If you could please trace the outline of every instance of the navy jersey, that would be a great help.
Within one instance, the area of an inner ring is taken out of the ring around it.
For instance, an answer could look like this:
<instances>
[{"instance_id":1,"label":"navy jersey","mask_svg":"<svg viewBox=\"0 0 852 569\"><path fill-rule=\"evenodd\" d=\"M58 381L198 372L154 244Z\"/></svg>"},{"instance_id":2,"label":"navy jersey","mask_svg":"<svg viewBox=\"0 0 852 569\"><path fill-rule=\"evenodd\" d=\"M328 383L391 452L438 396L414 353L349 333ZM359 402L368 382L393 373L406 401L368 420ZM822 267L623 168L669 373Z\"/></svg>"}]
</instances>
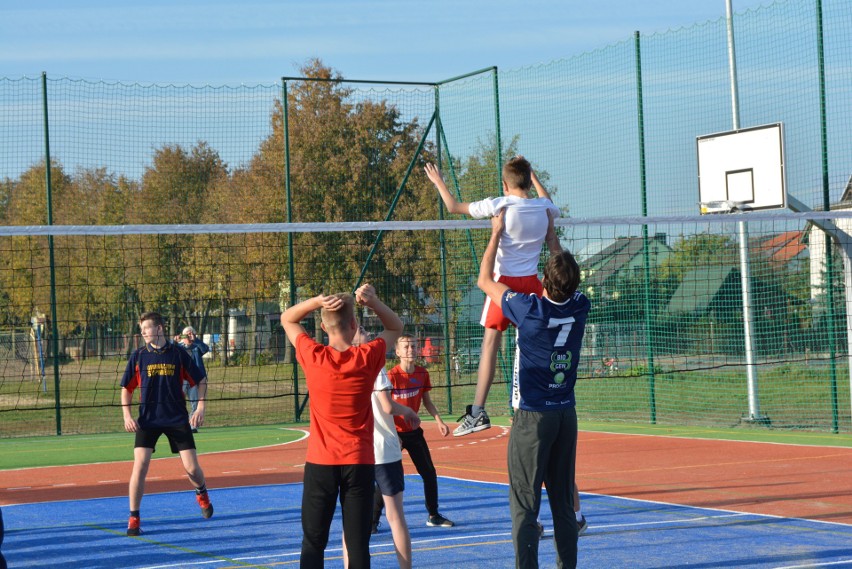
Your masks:
<instances>
[{"instance_id":1,"label":"navy jersey","mask_svg":"<svg viewBox=\"0 0 852 569\"><path fill-rule=\"evenodd\" d=\"M517 326L517 343L514 366L512 403L513 407L529 411L555 410L575 406L574 389L581 346L590 305L588 298L578 291L564 303L557 303L548 299L509 290L504 293L502 300L502 312Z\"/></svg>"},{"instance_id":2,"label":"navy jersey","mask_svg":"<svg viewBox=\"0 0 852 569\"><path fill-rule=\"evenodd\" d=\"M140 387L139 427L143 429L179 426L188 423L189 417L182 387L183 381L188 381L191 386L198 384L204 377L186 350L178 348L170 341L161 349L157 349L150 345L138 349L130 357L120 385L131 392Z\"/></svg>"}]
</instances>

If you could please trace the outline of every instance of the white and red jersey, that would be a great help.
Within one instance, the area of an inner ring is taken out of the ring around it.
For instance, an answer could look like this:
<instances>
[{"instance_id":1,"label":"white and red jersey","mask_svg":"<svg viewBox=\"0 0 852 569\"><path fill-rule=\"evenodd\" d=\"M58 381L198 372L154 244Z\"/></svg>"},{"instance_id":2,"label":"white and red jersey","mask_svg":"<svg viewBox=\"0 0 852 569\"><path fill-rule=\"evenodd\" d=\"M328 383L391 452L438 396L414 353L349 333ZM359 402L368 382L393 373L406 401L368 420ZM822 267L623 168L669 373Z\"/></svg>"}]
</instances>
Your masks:
<instances>
[{"instance_id":1,"label":"white and red jersey","mask_svg":"<svg viewBox=\"0 0 852 569\"><path fill-rule=\"evenodd\" d=\"M495 261L495 274L508 276L522 276L537 275L539 258L548 227L548 211L553 212L555 217L560 217L560 209L548 198L526 198L510 195L496 198L491 198L469 203L469 214L475 218L486 218L495 216L501 209L506 209L504 233L501 237Z\"/></svg>"}]
</instances>

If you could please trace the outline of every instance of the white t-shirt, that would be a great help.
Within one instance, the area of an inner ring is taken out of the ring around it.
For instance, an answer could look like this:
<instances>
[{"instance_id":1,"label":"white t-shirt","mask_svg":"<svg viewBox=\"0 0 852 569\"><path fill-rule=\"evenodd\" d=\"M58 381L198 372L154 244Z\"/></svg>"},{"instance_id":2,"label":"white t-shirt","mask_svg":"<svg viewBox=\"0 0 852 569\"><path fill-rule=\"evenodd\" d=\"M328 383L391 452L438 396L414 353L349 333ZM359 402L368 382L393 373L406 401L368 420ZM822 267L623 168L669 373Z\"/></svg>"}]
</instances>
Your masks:
<instances>
[{"instance_id":1,"label":"white t-shirt","mask_svg":"<svg viewBox=\"0 0 852 569\"><path fill-rule=\"evenodd\" d=\"M495 274L500 275L521 277L520 276L538 275L538 263L548 226L548 210L554 212L555 217L560 217L560 209L548 198L535 198L529 199L511 195L495 198L491 198L469 203L469 214L475 218L484 218L493 217L502 209L506 208L505 229L500 241L495 262Z\"/></svg>"},{"instance_id":2,"label":"white t-shirt","mask_svg":"<svg viewBox=\"0 0 852 569\"><path fill-rule=\"evenodd\" d=\"M377 377L371 399L374 418L374 446L375 464L387 464L402 460L402 452L393 417L384 412L378 400L377 391L390 391L393 387L384 368Z\"/></svg>"}]
</instances>

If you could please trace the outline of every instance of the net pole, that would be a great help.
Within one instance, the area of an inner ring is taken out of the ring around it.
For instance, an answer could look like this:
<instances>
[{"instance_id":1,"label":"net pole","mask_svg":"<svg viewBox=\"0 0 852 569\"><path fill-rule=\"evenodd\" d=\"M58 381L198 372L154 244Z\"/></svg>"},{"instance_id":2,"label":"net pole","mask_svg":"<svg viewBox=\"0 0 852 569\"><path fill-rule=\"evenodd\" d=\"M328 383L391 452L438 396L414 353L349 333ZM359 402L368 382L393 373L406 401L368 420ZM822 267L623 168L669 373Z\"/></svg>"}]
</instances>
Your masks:
<instances>
[{"instance_id":1,"label":"net pole","mask_svg":"<svg viewBox=\"0 0 852 569\"><path fill-rule=\"evenodd\" d=\"M643 265L645 287L643 293L645 329L646 355L648 367L649 409L651 424L656 424L656 404L654 358L651 330L650 270L650 251L648 229L648 224L642 224L643 242ZM637 116L639 139L639 154L642 216L647 218L647 191L644 122L644 114L641 67L641 51L640 32L636 30L634 34L635 46L637 93Z\"/></svg>"},{"instance_id":2,"label":"net pole","mask_svg":"<svg viewBox=\"0 0 852 569\"><path fill-rule=\"evenodd\" d=\"M59 336L58 329L57 313L54 242L53 236L49 234L48 239L50 283L51 328L52 332L51 344L53 353L54 390L56 434L62 435L60 387L58 341ZM48 104L46 72L41 74L42 84L42 94L45 149L45 176L47 215L47 225L52 227L52 188Z\"/></svg>"},{"instance_id":3,"label":"net pole","mask_svg":"<svg viewBox=\"0 0 852 569\"><path fill-rule=\"evenodd\" d=\"M824 45L822 7L822 0L816 0L817 59L819 84L821 155L823 202L823 206L826 211L830 210L830 193L828 157L827 120L825 85ZM834 326L835 310L833 287L828 286L829 310L830 355L831 359L830 369L831 381L831 398L833 421L832 432L837 433L839 429L837 381L837 372L835 358L836 331ZM841 246L844 257L844 281L848 287L852 281L849 253L846 247ZM845 288L846 303L847 335L848 340L852 329L852 320L849 311L850 288ZM847 356L850 378L850 390L852 390L852 349L847 348ZM828 275L833 274L833 261L829 253L827 259ZM831 239L825 239L830 252L831 246Z\"/></svg>"},{"instance_id":4,"label":"net pole","mask_svg":"<svg viewBox=\"0 0 852 569\"><path fill-rule=\"evenodd\" d=\"M285 77L282 81L282 120L284 151L286 208L287 223L292 223L292 212L290 162L289 127L288 117L289 107L288 102L287 81ZM306 394L305 402L300 405L299 379L298 365L296 364L295 349L285 334L285 340L288 352L288 358L292 367L292 378L294 397L294 420L298 423L301 419L301 413L308 399ZM293 234L289 232L287 238L288 254L289 306L294 306L296 302L296 293L294 259L294 247Z\"/></svg>"}]
</instances>

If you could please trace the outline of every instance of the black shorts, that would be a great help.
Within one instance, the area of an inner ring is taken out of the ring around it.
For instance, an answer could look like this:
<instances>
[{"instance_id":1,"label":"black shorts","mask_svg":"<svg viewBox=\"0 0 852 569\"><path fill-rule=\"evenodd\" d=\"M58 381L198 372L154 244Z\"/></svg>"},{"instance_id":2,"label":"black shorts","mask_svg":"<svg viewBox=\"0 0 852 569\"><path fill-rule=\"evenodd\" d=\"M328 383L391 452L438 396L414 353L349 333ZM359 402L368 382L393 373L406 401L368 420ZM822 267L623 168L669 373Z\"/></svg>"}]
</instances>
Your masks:
<instances>
[{"instance_id":1,"label":"black shorts","mask_svg":"<svg viewBox=\"0 0 852 569\"><path fill-rule=\"evenodd\" d=\"M404 472L401 460L391 463L375 465L375 475L377 486L383 496L393 496L404 491Z\"/></svg>"},{"instance_id":2,"label":"black shorts","mask_svg":"<svg viewBox=\"0 0 852 569\"><path fill-rule=\"evenodd\" d=\"M192 431L190 426L187 422L185 425L174 427L165 427L145 429L141 429L136 432L135 443L134 447L150 448L155 452L156 448L156 444L161 435L166 435L169 441L172 453L176 454L183 450L188 450L196 448Z\"/></svg>"}]
</instances>

